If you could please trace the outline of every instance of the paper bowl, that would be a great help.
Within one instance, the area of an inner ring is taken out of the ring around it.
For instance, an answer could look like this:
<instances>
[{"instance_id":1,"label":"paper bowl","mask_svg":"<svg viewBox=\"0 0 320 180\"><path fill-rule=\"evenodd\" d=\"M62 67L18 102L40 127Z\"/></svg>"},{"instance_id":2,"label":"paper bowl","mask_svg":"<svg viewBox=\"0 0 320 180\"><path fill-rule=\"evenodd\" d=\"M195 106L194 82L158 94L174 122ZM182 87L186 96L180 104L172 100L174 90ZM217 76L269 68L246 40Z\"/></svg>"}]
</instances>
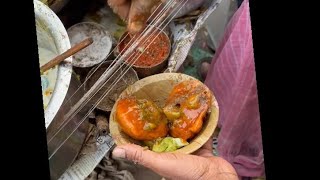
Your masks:
<instances>
[{"instance_id":1,"label":"paper bowl","mask_svg":"<svg viewBox=\"0 0 320 180\"><path fill-rule=\"evenodd\" d=\"M175 85L183 81L188 80L194 80L195 78L184 74L176 73L163 73L154 75L140 80L135 83L122 92L112 109L110 116L109 123L110 133L114 140L117 145L121 145L131 143L142 145L139 141L134 140L128 136L122 131L117 122L115 118L115 114L116 106L119 100L119 99L130 96L134 96L139 99L144 98L154 101L159 107L163 107L166 99L171 91ZM212 105L209 112L210 113L204 121L203 126L200 132L190 141L188 145L173 152L178 153L190 154L194 152L204 145L209 139L212 135L217 125L219 114L219 109L218 104L212 92Z\"/></svg>"}]
</instances>

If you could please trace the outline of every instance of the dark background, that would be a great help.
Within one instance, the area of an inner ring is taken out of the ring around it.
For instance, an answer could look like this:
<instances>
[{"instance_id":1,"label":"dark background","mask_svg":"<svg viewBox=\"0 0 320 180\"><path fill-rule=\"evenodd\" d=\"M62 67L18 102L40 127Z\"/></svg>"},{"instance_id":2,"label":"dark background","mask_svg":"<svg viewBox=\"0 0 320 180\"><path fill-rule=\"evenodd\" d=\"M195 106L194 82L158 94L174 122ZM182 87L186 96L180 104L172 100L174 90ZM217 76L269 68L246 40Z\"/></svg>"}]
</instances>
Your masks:
<instances>
[{"instance_id":1,"label":"dark background","mask_svg":"<svg viewBox=\"0 0 320 180\"><path fill-rule=\"evenodd\" d=\"M310 163L298 163L299 160L309 159L314 161L317 154L301 152L309 147L305 140L301 138L303 129L310 131L311 126L309 116L311 109L306 113L301 112L306 103L297 103L301 99L307 99L305 94L298 90L298 86L307 88L308 83L302 79L303 69L309 71L303 64L307 64L310 68L309 60L303 55L307 54L304 48L310 48L309 44L298 44L299 36L304 36L309 33L298 33L291 35L304 21L297 17L305 13L296 10L306 6L301 3L286 2L285 6L281 6L279 1L259 1L251 0L250 4L252 20L253 41L256 66L262 130L267 179L288 179L292 176L298 179L308 179L307 175L316 175L316 171L310 169L315 166ZM12 4L8 5L9 1L3 2L1 7L8 10L1 11L2 15L1 61L2 84L1 89L5 90L2 96L1 123L2 145L2 176L8 175L10 179L23 179L27 177L45 179L49 179L48 160L46 142L46 135L42 105L41 86L37 49L33 5L31 0L27 1L10 1ZM69 20L71 25L79 17ZM27 84L27 88L22 88L22 84ZM302 171L304 167L308 167L308 171ZM295 69L290 65L298 65ZM304 178L298 177L299 172ZM311 146L311 149L316 149L316 146ZM88 4L90 0L83 0ZM290 21L294 26L289 26ZM317 117L310 120L316 121Z\"/></svg>"}]
</instances>

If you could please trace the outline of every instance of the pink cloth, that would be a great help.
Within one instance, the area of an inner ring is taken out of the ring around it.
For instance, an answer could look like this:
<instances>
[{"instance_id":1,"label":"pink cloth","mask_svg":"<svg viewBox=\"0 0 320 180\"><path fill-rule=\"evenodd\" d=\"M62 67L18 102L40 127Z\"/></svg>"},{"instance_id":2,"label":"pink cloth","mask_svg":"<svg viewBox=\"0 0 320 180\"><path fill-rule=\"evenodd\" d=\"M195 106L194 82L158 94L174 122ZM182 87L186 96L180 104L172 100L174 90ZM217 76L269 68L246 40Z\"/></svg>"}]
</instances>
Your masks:
<instances>
[{"instance_id":1,"label":"pink cloth","mask_svg":"<svg viewBox=\"0 0 320 180\"><path fill-rule=\"evenodd\" d=\"M248 0L244 0L242 4L230 21L226 29L226 31L214 58L212 65L207 75L205 83L214 93L219 104L220 110L220 115L218 124L221 129L218 139L218 144L217 148L219 156L223 157L233 165L240 177L258 177L264 175L264 166L262 142L256 82L256 78L252 40L251 24L249 10L249 4Z\"/></svg>"}]
</instances>

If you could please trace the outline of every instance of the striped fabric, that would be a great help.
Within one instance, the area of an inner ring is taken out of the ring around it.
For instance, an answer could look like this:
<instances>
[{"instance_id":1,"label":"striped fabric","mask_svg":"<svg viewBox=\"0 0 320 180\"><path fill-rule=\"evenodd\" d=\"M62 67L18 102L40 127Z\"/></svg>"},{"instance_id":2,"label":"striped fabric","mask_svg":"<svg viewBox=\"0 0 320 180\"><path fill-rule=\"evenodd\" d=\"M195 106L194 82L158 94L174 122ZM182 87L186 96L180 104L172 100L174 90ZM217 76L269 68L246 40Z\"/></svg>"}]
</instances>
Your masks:
<instances>
[{"instance_id":1,"label":"striped fabric","mask_svg":"<svg viewBox=\"0 0 320 180\"><path fill-rule=\"evenodd\" d=\"M216 53L206 79L205 83L214 93L219 104L220 109L219 126L221 130L218 137L218 144L217 148L219 155L231 163L235 168L240 177L258 177L264 175L264 167L262 143L260 121L257 92L253 50L249 6L248 0L244 0L242 4L232 18L227 27L224 36Z\"/></svg>"}]
</instances>

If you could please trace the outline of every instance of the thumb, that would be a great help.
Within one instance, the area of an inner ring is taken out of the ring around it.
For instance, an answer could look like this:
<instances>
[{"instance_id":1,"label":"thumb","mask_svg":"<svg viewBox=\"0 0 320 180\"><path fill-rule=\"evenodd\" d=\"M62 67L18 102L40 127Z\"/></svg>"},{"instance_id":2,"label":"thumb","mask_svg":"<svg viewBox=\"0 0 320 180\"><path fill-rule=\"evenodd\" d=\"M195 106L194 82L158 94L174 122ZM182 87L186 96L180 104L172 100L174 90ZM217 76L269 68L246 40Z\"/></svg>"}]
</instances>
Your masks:
<instances>
[{"instance_id":1,"label":"thumb","mask_svg":"<svg viewBox=\"0 0 320 180\"><path fill-rule=\"evenodd\" d=\"M133 144L124 145L118 146L113 150L112 154L114 157L123 158L134 162L142 165L152 170L162 176L167 178L178 179L200 179L206 175L208 169L210 164L209 160L205 158L192 155L188 155L175 153L156 153L149 150L146 150L140 146Z\"/></svg>"},{"instance_id":2,"label":"thumb","mask_svg":"<svg viewBox=\"0 0 320 180\"><path fill-rule=\"evenodd\" d=\"M133 34L136 33L140 32L146 25L148 19L152 12L161 2L161 0L132 0L131 7L129 12L128 23L128 31Z\"/></svg>"}]
</instances>

